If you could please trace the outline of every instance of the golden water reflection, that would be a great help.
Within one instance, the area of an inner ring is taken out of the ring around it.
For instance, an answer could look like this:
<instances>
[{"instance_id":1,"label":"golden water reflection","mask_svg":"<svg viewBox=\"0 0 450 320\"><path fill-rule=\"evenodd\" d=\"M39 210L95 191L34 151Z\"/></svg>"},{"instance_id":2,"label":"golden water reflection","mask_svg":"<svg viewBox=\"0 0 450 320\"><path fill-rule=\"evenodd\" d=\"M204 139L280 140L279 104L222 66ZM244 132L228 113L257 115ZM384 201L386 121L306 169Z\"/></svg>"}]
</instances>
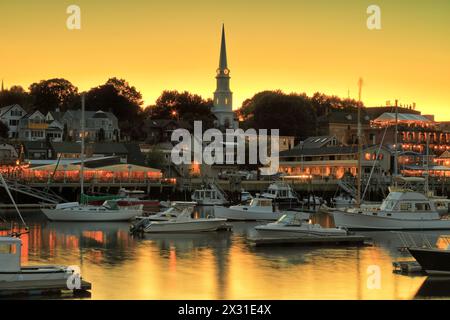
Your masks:
<instances>
[{"instance_id":1,"label":"golden water reflection","mask_svg":"<svg viewBox=\"0 0 450 320\"><path fill-rule=\"evenodd\" d=\"M48 263L80 266L83 277L93 284L92 299L400 299L427 298L434 289L423 290L426 296L419 294L422 287L429 284L423 276L412 277L393 274L391 261L410 258L396 249L401 244L396 235L388 232L369 233L376 240L373 247L346 247L328 248L324 247L252 248L245 243L245 236L251 232L255 223L234 223L234 232L175 235L146 235L143 239L130 237L128 223L64 223L48 222L41 216L34 213L30 233L23 238L24 247L22 258L23 264L39 264ZM381 273L380 289L368 288L368 267L374 265L379 266Z\"/></svg>"}]
</instances>

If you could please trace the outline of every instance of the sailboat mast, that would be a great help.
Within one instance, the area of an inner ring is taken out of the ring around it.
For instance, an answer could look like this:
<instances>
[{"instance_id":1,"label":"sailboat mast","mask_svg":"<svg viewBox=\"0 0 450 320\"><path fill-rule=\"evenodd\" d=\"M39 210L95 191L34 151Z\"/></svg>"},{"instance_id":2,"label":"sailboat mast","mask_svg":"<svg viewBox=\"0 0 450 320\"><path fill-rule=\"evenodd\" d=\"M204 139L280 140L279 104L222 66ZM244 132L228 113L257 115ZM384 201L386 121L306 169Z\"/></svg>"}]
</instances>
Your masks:
<instances>
[{"instance_id":1,"label":"sailboat mast","mask_svg":"<svg viewBox=\"0 0 450 320\"><path fill-rule=\"evenodd\" d=\"M429 135L427 135L426 144L426 166L425 183L424 190L426 195L428 196L429 192Z\"/></svg>"},{"instance_id":2,"label":"sailboat mast","mask_svg":"<svg viewBox=\"0 0 450 320\"><path fill-rule=\"evenodd\" d=\"M394 146L394 186L397 186L397 182L396 177L398 174L398 129L398 103L396 103L395 106L395 127Z\"/></svg>"},{"instance_id":3,"label":"sailboat mast","mask_svg":"<svg viewBox=\"0 0 450 320\"><path fill-rule=\"evenodd\" d=\"M359 90L358 116L357 132L358 148L358 152L357 159L358 161L357 166L358 164L357 173L357 187L356 202L356 206L359 208L361 204L361 190L362 168L362 141L361 143L362 138L361 117L361 93L363 81L361 77L358 82Z\"/></svg>"},{"instance_id":4,"label":"sailboat mast","mask_svg":"<svg viewBox=\"0 0 450 320\"><path fill-rule=\"evenodd\" d=\"M80 157L81 161L80 172L80 181L81 193L81 197L83 197L84 193L84 163L85 143L85 95L83 94L81 98L82 98L81 115L81 152Z\"/></svg>"}]
</instances>

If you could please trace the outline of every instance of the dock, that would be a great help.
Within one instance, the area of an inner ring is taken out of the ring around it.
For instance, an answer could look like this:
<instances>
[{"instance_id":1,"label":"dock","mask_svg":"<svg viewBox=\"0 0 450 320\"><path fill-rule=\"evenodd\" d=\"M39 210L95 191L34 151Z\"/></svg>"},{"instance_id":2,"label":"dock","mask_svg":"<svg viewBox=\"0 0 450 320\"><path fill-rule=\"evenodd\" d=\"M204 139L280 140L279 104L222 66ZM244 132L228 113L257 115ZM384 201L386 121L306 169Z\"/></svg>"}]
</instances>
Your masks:
<instances>
[{"instance_id":1,"label":"dock","mask_svg":"<svg viewBox=\"0 0 450 320\"><path fill-rule=\"evenodd\" d=\"M67 286L66 280L48 280L46 281L31 281L9 282L0 282L0 297L17 296L27 296L59 294L70 292L74 295L81 295L91 290L92 286L91 283L81 279L81 288L73 290L68 289Z\"/></svg>"},{"instance_id":2,"label":"dock","mask_svg":"<svg viewBox=\"0 0 450 320\"><path fill-rule=\"evenodd\" d=\"M418 262L414 260L415 261L397 261L393 262L394 273L402 274L407 275L418 275L423 274L425 273L422 268Z\"/></svg>"},{"instance_id":3,"label":"dock","mask_svg":"<svg viewBox=\"0 0 450 320\"><path fill-rule=\"evenodd\" d=\"M313 238L297 237L288 237L280 238L282 237L247 238L248 243L253 246L304 246L325 245L329 246L342 245L363 246L366 245L370 245L371 238L365 236L355 235L349 235L345 236L330 236Z\"/></svg>"}]
</instances>

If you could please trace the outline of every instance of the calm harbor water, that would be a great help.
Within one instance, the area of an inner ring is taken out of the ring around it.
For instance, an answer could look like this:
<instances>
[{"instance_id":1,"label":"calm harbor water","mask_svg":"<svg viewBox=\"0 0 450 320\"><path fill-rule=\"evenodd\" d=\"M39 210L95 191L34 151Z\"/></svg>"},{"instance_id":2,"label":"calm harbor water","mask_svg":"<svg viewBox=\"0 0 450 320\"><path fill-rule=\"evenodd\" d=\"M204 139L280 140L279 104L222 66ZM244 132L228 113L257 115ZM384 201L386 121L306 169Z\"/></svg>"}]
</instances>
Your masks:
<instances>
[{"instance_id":1,"label":"calm harbor water","mask_svg":"<svg viewBox=\"0 0 450 320\"><path fill-rule=\"evenodd\" d=\"M257 223L233 223L233 232L173 235L147 235L143 238L130 237L128 223L76 223L48 222L40 212L25 213L25 218L30 226L31 232L23 237L22 264L50 264L79 265L84 279L92 283L91 299L411 299L450 298L450 278L428 278L424 276L408 276L393 274L392 262L399 259L410 260L410 256L397 250L401 243L396 234L389 232L364 232L374 239L374 247L297 247L253 248L246 245L245 238ZM367 285L370 274L370 266L378 266L381 272L380 287L375 289ZM323 225L332 225L332 219L324 214L316 218ZM198 215L207 215L213 208L197 208ZM434 242L443 232L427 232Z\"/></svg>"}]
</instances>

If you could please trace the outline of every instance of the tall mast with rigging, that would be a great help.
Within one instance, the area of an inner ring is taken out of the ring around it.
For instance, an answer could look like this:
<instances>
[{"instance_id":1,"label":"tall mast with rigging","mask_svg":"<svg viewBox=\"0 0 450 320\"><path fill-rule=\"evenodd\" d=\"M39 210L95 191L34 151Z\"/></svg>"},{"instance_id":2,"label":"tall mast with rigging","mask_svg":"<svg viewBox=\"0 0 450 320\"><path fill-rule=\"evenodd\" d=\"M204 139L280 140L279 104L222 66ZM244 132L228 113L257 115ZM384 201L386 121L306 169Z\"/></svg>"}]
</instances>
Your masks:
<instances>
[{"instance_id":1,"label":"tall mast with rigging","mask_svg":"<svg viewBox=\"0 0 450 320\"><path fill-rule=\"evenodd\" d=\"M80 200L83 201L84 191L84 162L85 142L85 95L83 94L81 98L82 105L81 108L81 152L80 156L81 160L80 171L80 187L81 189Z\"/></svg>"},{"instance_id":2,"label":"tall mast with rigging","mask_svg":"<svg viewBox=\"0 0 450 320\"><path fill-rule=\"evenodd\" d=\"M361 96L362 90L363 80L361 77L358 81L358 119L357 130L358 150L358 154L357 158L358 162L357 175L357 187L356 202L356 206L359 208L361 204L361 190L362 168L362 138L361 115Z\"/></svg>"}]
</instances>

